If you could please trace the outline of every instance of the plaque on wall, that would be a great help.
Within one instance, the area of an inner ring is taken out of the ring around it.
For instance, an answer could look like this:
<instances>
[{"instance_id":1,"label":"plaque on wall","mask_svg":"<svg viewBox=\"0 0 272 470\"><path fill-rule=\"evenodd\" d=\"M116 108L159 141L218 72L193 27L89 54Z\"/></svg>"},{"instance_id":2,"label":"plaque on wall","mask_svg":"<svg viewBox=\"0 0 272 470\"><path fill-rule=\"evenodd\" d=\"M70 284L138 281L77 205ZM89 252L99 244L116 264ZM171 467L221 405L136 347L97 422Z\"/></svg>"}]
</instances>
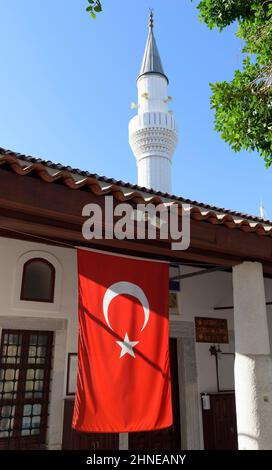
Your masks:
<instances>
[{"instance_id":1,"label":"plaque on wall","mask_svg":"<svg viewBox=\"0 0 272 470\"><path fill-rule=\"evenodd\" d=\"M229 343L228 332L228 327L226 319L213 318L201 317L195 317L196 340L197 342L214 343Z\"/></svg>"}]
</instances>

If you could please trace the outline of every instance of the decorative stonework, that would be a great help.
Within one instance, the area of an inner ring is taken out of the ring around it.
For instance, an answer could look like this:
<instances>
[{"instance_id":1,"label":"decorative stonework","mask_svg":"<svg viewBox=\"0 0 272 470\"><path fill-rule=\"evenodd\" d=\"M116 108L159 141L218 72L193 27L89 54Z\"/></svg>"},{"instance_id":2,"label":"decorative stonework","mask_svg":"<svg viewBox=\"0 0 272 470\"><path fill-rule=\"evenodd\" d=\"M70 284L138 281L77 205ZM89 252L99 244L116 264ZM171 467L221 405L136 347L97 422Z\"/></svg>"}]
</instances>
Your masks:
<instances>
[{"instance_id":1,"label":"decorative stonework","mask_svg":"<svg viewBox=\"0 0 272 470\"><path fill-rule=\"evenodd\" d=\"M152 127L148 128L142 128L136 131L130 135L130 143L131 147L138 162L143 158L155 156L163 156L171 161L172 155L174 153L177 143L177 135L176 131L159 127L157 128Z\"/></svg>"},{"instance_id":2,"label":"decorative stonework","mask_svg":"<svg viewBox=\"0 0 272 470\"><path fill-rule=\"evenodd\" d=\"M129 142L137 161L138 171L138 185L170 193L171 191L171 169L172 159L178 140L176 125L174 118L166 113L158 112L151 112L149 113L139 114L132 119L129 126Z\"/></svg>"}]
</instances>

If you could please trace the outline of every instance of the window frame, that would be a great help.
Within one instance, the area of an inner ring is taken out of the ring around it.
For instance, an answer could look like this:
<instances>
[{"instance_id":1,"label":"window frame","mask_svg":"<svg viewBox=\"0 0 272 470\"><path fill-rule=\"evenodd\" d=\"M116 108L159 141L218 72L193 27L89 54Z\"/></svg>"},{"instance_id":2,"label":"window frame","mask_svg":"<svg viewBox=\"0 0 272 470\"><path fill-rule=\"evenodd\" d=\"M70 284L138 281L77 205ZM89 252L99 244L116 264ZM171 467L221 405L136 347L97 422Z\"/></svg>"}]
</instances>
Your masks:
<instances>
[{"instance_id":1,"label":"window frame","mask_svg":"<svg viewBox=\"0 0 272 470\"><path fill-rule=\"evenodd\" d=\"M34 257L36 258L31 258L25 262L23 266L22 279L21 285L20 300L23 301L39 302L50 303L54 303L55 291L55 285L56 271L54 265L46 259L44 258L38 257ZM45 264L49 267L51 271L50 286L50 296L46 299L40 299L38 298L34 299L30 297L24 296L24 292L26 280L26 269L28 265L35 261L39 261Z\"/></svg>"},{"instance_id":2,"label":"window frame","mask_svg":"<svg viewBox=\"0 0 272 470\"><path fill-rule=\"evenodd\" d=\"M51 375L53 367L52 359L53 357L54 332L47 330L37 330L3 329L1 334L0 349L0 360L3 356L4 340L4 335L21 335L22 339L20 344L21 348L20 353L20 363L0 362L0 368L4 370L7 369L19 369L18 383L18 387L16 391L16 398L1 398L0 403L1 407L8 406L15 406L14 417L14 424L12 430L12 435L5 437L0 437L0 451L6 449L41 449L45 445L48 425L51 385ZM23 409L26 404L32 405L41 404L39 434L23 435L21 433L23 429ZM47 350L44 363L30 363L28 353L30 345L30 339L31 335L40 335L48 337L46 346ZM27 370L43 369L44 371L42 397L25 397L27 377ZM5 383L5 378L2 382Z\"/></svg>"}]
</instances>

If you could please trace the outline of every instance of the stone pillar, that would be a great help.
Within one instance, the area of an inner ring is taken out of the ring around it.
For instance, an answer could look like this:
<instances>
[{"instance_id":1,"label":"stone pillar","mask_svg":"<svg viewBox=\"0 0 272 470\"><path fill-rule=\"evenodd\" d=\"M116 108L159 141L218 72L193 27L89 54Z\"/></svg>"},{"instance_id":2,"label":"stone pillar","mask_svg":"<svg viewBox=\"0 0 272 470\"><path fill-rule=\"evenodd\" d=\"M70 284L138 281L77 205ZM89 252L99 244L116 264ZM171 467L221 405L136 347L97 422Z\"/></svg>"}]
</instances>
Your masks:
<instances>
[{"instance_id":1,"label":"stone pillar","mask_svg":"<svg viewBox=\"0 0 272 470\"><path fill-rule=\"evenodd\" d=\"M235 331L235 387L238 440L239 450L265 450L272 449L272 359L270 350L263 273L261 263L255 262L245 262L233 268L234 321Z\"/></svg>"}]
</instances>

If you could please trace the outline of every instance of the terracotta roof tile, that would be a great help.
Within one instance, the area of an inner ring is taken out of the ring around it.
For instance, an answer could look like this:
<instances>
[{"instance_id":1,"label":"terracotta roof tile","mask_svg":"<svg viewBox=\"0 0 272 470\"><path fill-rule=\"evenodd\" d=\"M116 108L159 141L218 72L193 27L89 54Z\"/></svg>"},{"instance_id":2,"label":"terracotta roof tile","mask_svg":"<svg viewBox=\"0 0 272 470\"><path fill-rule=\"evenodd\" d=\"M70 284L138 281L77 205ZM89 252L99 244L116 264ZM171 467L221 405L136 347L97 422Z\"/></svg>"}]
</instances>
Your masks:
<instances>
[{"instance_id":1,"label":"terracotta roof tile","mask_svg":"<svg viewBox=\"0 0 272 470\"><path fill-rule=\"evenodd\" d=\"M130 201L137 203L151 203L158 204L162 202L170 204L176 202L189 204L191 218L198 221L205 221L212 224L223 225L229 228L236 228L246 232L253 232L259 235L267 235L272 236L272 222L258 217L209 205L188 199L142 187L126 182L109 178L70 167L33 157L24 155L7 150L0 147L0 166L3 166L19 175L24 175L35 174L41 179L46 182L52 183L57 181L62 182L71 189L76 189L87 188L95 195L100 196L112 194L119 202Z\"/></svg>"}]
</instances>

